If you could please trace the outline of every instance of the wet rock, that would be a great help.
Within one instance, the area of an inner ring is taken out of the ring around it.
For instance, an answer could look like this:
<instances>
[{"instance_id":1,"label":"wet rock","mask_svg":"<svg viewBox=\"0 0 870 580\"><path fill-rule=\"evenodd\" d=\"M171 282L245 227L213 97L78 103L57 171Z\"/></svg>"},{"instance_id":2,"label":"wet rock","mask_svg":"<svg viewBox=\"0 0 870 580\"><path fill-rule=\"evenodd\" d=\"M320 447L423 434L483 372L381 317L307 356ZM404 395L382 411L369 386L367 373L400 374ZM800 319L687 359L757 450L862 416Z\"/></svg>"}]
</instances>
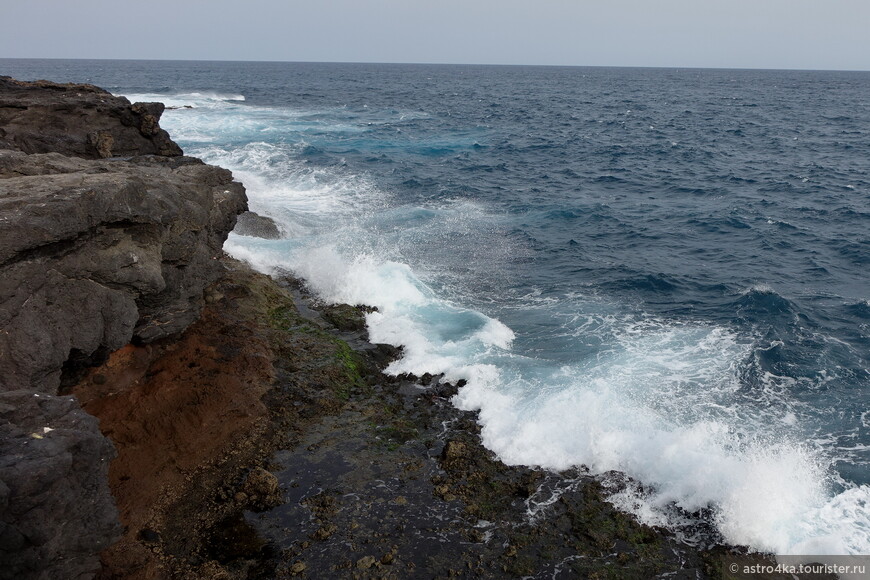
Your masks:
<instances>
[{"instance_id":1,"label":"wet rock","mask_svg":"<svg viewBox=\"0 0 870 580\"><path fill-rule=\"evenodd\" d=\"M331 524L320 527L313 535L314 540L325 540L332 536L337 530L337 526Z\"/></svg>"},{"instance_id":2,"label":"wet rock","mask_svg":"<svg viewBox=\"0 0 870 580\"><path fill-rule=\"evenodd\" d=\"M248 494L254 496L268 496L277 492L278 488L278 480L273 474L260 467L255 467L248 475L242 487L243 491Z\"/></svg>"},{"instance_id":3,"label":"wet rock","mask_svg":"<svg viewBox=\"0 0 870 580\"><path fill-rule=\"evenodd\" d=\"M265 507L280 502L279 483L277 478L271 473L260 467L255 467L247 476L241 487L241 493L259 507Z\"/></svg>"},{"instance_id":4,"label":"wet rock","mask_svg":"<svg viewBox=\"0 0 870 580\"><path fill-rule=\"evenodd\" d=\"M340 331L364 331L366 328L365 311L360 308L346 304L324 306L320 311L322 317Z\"/></svg>"},{"instance_id":5,"label":"wet rock","mask_svg":"<svg viewBox=\"0 0 870 580\"><path fill-rule=\"evenodd\" d=\"M434 375L427 372L422 375L418 380L419 384L426 386L430 386L434 383L437 384L444 375L442 373Z\"/></svg>"},{"instance_id":6,"label":"wet rock","mask_svg":"<svg viewBox=\"0 0 870 580\"><path fill-rule=\"evenodd\" d=\"M298 575L306 570L306 564L301 561L297 561L290 566L290 572L295 575Z\"/></svg>"},{"instance_id":7,"label":"wet rock","mask_svg":"<svg viewBox=\"0 0 870 580\"><path fill-rule=\"evenodd\" d=\"M449 399L457 394L459 389L466 385L466 380L460 380L455 383L442 382L434 386L431 391L431 394L445 399Z\"/></svg>"},{"instance_id":8,"label":"wet rock","mask_svg":"<svg viewBox=\"0 0 870 580\"><path fill-rule=\"evenodd\" d=\"M235 234L266 239L280 239L281 233L277 225L273 219L250 211L246 211L238 216L237 222L233 231Z\"/></svg>"},{"instance_id":9,"label":"wet rock","mask_svg":"<svg viewBox=\"0 0 870 580\"><path fill-rule=\"evenodd\" d=\"M365 353L377 368L384 368L392 362L400 358L404 349L387 344L373 344L373 348L366 350Z\"/></svg>"},{"instance_id":10,"label":"wet rock","mask_svg":"<svg viewBox=\"0 0 870 580\"><path fill-rule=\"evenodd\" d=\"M446 443L441 456L443 461L448 462L455 462L468 456L468 449L466 445L459 441L451 440Z\"/></svg>"}]
</instances>

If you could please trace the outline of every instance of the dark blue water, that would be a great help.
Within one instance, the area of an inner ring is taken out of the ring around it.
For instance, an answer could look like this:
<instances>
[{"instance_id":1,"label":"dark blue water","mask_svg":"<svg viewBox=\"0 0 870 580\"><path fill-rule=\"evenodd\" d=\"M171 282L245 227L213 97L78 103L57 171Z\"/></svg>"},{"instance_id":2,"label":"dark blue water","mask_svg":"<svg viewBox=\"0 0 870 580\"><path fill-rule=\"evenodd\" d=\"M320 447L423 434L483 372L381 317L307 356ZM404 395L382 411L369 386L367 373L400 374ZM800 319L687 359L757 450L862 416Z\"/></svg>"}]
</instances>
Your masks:
<instances>
[{"instance_id":1,"label":"dark blue water","mask_svg":"<svg viewBox=\"0 0 870 580\"><path fill-rule=\"evenodd\" d=\"M725 540L779 553L870 553L870 404L870 282L870 73L530 67L0 60L0 73L26 79L91 82L138 100L161 100L181 108L167 111L162 122L189 153L231 168L249 189L252 209L276 217L286 236L277 243L232 235L226 250L263 268L286 267L306 277L325 299L378 304L368 326L377 340L405 345L407 356L391 369L470 379L455 404L480 410L484 442L506 461L560 469L584 463L597 473L620 469L649 487L616 493L612 501L649 521L679 527L691 513L707 507Z\"/></svg>"}]
</instances>

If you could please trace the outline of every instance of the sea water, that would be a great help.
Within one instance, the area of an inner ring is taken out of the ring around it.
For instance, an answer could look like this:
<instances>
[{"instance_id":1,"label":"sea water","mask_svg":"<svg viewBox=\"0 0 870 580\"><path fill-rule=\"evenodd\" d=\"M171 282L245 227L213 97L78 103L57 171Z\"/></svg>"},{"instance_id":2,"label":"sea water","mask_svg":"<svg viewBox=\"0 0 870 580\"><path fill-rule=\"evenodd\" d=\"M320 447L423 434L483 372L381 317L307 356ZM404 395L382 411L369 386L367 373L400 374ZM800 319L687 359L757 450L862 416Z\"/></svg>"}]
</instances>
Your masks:
<instances>
[{"instance_id":1,"label":"sea water","mask_svg":"<svg viewBox=\"0 0 870 580\"><path fill-rule=\"evenodd\" d=\"M706 541L693 534L699 520L712 525L718 540L782 554L870 554L870 282L870 73L829 72L345 64L0 60L0 75L96 83L135 101L162 101L170 107L160 122L188 153L229 169L246 185L252 210L276 219L283 238L266 240L231 234L224 249L264 271L289 268L326 301L377 306L367 319L371 340L404 346L404 355L387 372L444 373L446 380L467 380L453 402L460 408L479 411L483 442L505 462L559 470L582 465L611 482L614 469L632 478L612 487L611 501L649 523L669 526L689 541Z\"/></svg>"}]
</instances>

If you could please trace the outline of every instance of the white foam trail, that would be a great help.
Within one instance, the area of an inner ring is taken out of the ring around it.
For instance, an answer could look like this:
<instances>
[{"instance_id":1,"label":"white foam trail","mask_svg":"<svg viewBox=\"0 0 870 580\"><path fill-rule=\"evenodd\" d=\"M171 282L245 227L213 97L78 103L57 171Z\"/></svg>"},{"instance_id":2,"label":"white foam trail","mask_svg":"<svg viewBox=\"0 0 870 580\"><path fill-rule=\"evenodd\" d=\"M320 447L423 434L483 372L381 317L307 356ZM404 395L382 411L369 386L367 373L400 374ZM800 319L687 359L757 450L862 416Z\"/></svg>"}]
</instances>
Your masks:
<instances>
[{"instance_id":1,"label":"white foam trail","mask_svg":"<svg viewBox=\"0 0 870 580\"><path fill-rule=\"evenodd\" d=\"M245 102L245 96L240 94L225 94L206 91L208 92L164 93L125 93L117 96L125 96L131 103L140 102L161 102L168 107L175 107L179 108L186 107L208 107L215 108L224 107L227 102Z\"/></svg>"}]
</instances>

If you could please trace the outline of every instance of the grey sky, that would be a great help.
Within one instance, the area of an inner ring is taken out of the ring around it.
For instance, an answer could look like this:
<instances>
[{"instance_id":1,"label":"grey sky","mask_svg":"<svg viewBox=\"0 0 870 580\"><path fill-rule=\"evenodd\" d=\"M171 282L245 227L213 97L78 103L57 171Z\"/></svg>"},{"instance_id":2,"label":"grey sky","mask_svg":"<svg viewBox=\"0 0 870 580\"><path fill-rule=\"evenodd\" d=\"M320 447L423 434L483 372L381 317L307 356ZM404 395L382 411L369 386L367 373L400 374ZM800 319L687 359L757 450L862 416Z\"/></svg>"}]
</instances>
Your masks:
<instances>
[{"instance_id":1,"label":"grey sky","mask_svg":"<svg viewBox=\"0 0 870 580\"><path fill-rule=\"evenodd\" d=\"M870 70L870 0L429 0L149 0L141 3L124 0L0 0L0 57L404 62L700 67L845 69Z\"/></svg>"}]
</instances>

